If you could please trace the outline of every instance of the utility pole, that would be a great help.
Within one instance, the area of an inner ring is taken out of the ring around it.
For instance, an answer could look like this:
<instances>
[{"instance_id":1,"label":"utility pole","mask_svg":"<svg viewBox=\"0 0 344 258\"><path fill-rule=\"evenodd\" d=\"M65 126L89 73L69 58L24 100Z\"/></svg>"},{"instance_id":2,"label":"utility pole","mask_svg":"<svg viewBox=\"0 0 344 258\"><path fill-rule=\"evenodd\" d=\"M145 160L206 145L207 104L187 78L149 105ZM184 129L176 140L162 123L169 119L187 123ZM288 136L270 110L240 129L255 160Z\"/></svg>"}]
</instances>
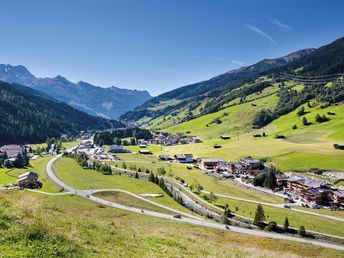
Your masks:
<instances>
[{"instance_id":1,"label":"utility pole","mask_svg":"<svg viewBox=\"0 0 344 258\"><path fill-rule=\"evenodd\" d=\"M239 132L236 132L238 141L239 141Z\"/></svg>"}]
</instances>

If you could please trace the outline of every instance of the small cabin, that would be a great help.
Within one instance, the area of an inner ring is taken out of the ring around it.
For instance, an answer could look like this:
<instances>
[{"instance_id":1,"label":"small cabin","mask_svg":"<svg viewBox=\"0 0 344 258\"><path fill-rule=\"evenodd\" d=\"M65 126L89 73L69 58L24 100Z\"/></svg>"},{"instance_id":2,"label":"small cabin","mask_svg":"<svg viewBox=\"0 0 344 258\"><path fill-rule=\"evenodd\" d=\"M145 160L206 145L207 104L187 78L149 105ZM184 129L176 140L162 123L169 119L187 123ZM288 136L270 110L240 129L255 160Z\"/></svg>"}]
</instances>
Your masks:
<instances>
[{"instance_id":1,"label":"small cabin","mask_svg":"<svg viewBox=\"0 0 344 258\"><path fill-rule=\"evenodd\" d=\"M214 149L220 148L223 146L216 144L215 143L213 147L216 148Z\"/></svg>"},{"instance_id":2,"label":"small cabin","mask_svg":"<svg viewBox=\"0 0 344 258\"><path fill-rule=\"evenodd\" d=\"M172 160L171 156L169 155L159 155L159 160L163 160L167 161Z\"/></svg>"},{"instance_id":3,"label":"small cabin","mask_svg":"<svg viewBox=\"0 0 344 258\"><path fill-rule=\"evenodd\" d=\"M335 113L330 111L326 113L329 115L335 115Z\"/></svg>"},{"instance_id":4,"label":"small cabin","mask_svg":"<svg viewBox=\"0 0 344 258\"><path fill-rule=\"evenodd\" d=\"M27 187L31 184L35 184L38 180L38 174L30 171L31 172L28 172L19 176L17 182L20 187Z\"/></svg>"},{"instance_id":5,"label":"small cabin","mask_svg":"<svg viewBox=\"0 0 344 258\"><path fill-rule=\"evenodd\" d=\"M253 136L254 138L261 137L261 134L254 134Z\"/></svg>"},{"instance_id":6,"label":"small cabin","mask_svg":"<svg viewBox=\"0 0 344 258\"><path fill-rule=\"evenodd\" d=\"M220 136L221 139L226 140L231 139L231 137L229 136Z\"/></svg>"},{"instance_id":7,"label":"small cabin","mask_svg":"<svg viewBox=\"0 0 344 258\"><path fill-rule=\"evenodd\" d=\"M139 150L139 154L146 155L152 154L153 153L149 150Z\"/></svg>"},{"instance_id":8,"label":"small cabin","mask_svg":"<svg viewBox=\"0 0 344 258\"><path fill-rule=\"evenodd\" d=\"M336 149L340 149L344 150L344 144L334 144L334 148Z\"/></svg>"},{"instance_id":9,"label":"small cabin","mask_svg":"<svg viewBox=\"0 0 344 258\"><path fill-rule=\"evenodd\" d=\"M280 135L278 134L273 138L278 139L286 139L286 136L284 135Z\"/></svg>"}]
</instances>

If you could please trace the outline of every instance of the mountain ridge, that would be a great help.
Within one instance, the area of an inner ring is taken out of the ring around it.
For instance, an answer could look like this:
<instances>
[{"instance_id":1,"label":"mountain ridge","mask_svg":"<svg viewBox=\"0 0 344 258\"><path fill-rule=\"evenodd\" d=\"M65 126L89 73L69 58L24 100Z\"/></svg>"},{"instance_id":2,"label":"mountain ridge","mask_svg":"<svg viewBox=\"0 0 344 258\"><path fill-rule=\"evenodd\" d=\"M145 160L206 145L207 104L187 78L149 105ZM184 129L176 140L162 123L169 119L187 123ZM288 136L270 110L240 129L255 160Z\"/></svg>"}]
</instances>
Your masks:
<instances>
[{"instance_id":1,"label":"mountain ridge","mask_svg":"<svg viewBox=\"0 0 344 258\"><path fill-rule=\"evenodd\" d=\"M218 91L229 91L239 86L234 83L241 79L249 77L284 65L294 60L310 53L314 51L314 48L309 48L296 51L284 56L273 59L264 59L252 65L239 68L222 74L205 81L200 82L184 86L162 94L149 100L142 105L134 109L134 111L129 111L121 116L120 119L130 121L136 121L141 119L146 116L149 117L154 117L158 115L162 115L173 110L173 105L171 105L166 108L166 112L160 110L156 112L148 109L157 107L162 101L169 101L173 99L185 102L188 100L192 100L204 98L213 92Z\"/></svg>"},{"instance_id":2,"label":"mountain ridge","mask_svg":"<svg viewBox=\"0 0 344 258\"><path fill-rule=\"evenodd\" d=\"M106 87L105 88L81 81L74 83L70 81L66 78L60 75L51 78L47 77L43 78L36 78L25 66L21 65L16 66L1 64L0 67L0 80L9 83L15 83L30 87L43 92L78 109L87 113L109 119L113 119L117 118L122 114L132 109L148 100L152 97L148 91L132 90L120 88L114 86Z\"/></svg>"}]
</instances>

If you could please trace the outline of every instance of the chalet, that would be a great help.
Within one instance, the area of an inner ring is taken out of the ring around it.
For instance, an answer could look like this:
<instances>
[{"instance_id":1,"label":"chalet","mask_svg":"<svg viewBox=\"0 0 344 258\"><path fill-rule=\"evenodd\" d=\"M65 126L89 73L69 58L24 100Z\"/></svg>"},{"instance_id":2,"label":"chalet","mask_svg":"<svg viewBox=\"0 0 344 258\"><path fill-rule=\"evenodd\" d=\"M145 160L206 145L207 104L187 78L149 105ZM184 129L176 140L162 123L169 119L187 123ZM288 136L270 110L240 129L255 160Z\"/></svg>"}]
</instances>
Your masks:
<instances>
[{"instance_id":1,"label":"chalet","mask_svg":"<svg viewBox=\"0 0 344 258\"><path fill-rule=\"evenodd\" d=\"M344 208L344 190L340 190L338 191L331 191L330 196L329 194L330 198L330 203L333 204L340 206L343 206Z\"/></svg>"},{"instance_id":2,"label":"chalet","mask_svg":"<svg viewBox=\"0 0 344 258\"><path fill-rule=\"evenodd\" d=\"M161 132L160 135L164 137L166 137L170 134L167 132Z\"/></svg>"},{"instance_id":3,"label":"chalet","mask_svg":"<svg viewBox=\"0 0 344 258\"><path fill-rule=\"evenodd\" d=\"M309 172L316 174L321 174L322 172L320 169L316 168L311 168L310 167Z\"/></svg>"},{"instance_id":4,"label":"chalet","mask_svg":"<svg viewBox=\"0 0 344 258\"><path fill-rule=\"evenodd\" d=\"M216 170L219 171L227 171L228 167L228 163L225 161L219 161L216 167Z\"/></svg>"},{"instance_id":5,"label":"chalet","mask_svg":"<svg viewBox=\"0 0 344 258\"><path fill-rule=\"evenodd\" d=\"M169 155L159 155L159 160L166 160L164 161L172 160L171 156Z\"/></svg>"},{"instance_id":6,"label":"chalet","mask_svg":"<svg viewBox=\"0 0 344 258\"><path fill-rule=\"evenodd\" d=\"M334 144L334 148L336 149L340 149L344 150L344 144Z\"/></svg>"},{"instance_id":7,"label":"chalet","mask_svg":"<svg viewBox=\"0 0 344 258\"><path fill-rule=\"evenodd\" d=\"M227 171L230 173L234 174L238 174L243 168L243 165L241 163L237 162L229 162L228 165Z\"/></svg>"},{"instance_id":8,"label":"chalet","mask_svg":"<svg viewBox=\"0 0 344 258\"><path fill-rule=\"evenodd\" d=\"M199 137L195 136L187 136L187 139L188 143L197 143L201 142L201 139Z\"/></svg>"},{"instance_id":9,"label":"chalet","mask_svg":"<svg viewBox=\"0 0 344 258\"><path fill-rule=\"evenodd\" d=\"M153 153L149 150L139 150L139 154L146 155L152 154Z\"/></svg>"},{"instance_id":10,"label":"chalet","mask_svg":"<svg viewBox=\"0 0 344 258\"><path fill-rule=\"evenodd\" d=\"M253 165L260 162L260 160L257 160L250 157L245 157L247 158L242 158L240 161L240 162L243 166L244 167L248 168L251 165Z\"/></svg>"},{"instance_id":11,"label":"chalet","mask_svg":"<svg viewBox=\"0 0 344 258\"><path fill-rule=\"evenodd\" d=\"M229 136L220 136L221 139L226 140L231 139L231 137Z\"/></svg>"},{"instance_id":12,"label":"chalet","mask_svg":"<svg viewBox=\"0 0 344 258\"><path fill-rule=\"evenodd\" d=\"M202 158L198 159L198 164L201 169L206 169L211 170L216 169L217 166L219 162L221 162L226 161L222 158Z\"/></svg>"},{"instance_id":13,"label":"chalet","mask_svg":"<svg viewBox=\"0 0 344 258\"><path fill-rule=\"evenodd\" d=\"M334 112L330 112L330 111L326 113L329 115L335 115L335 113Z\"/></svg>"},{"instance_id":14,"label":"chalet","mask_svg":"<svg viewBox=\"0 0 344 258\"><path fill-rule=\"evenodd\" d=\"M175 161L179 163L192 163L193 161L193 155L191 154L178 154L174 156Z\"/></svg>"},{"instance_id":15,"label":"chalet","mask_svg":"<svg viewBox=\"0 0 344 258\"><path fill-rule=\"evenodd\" d=\"M327 183L320 181L306 178L297 176L293 177L292 177L287 180L287 185L288 189L289 189L296 192L301 192L306 190L310 188L329 188L329 186Z\"/></svg>"},{"instance_id":16,"label":"chalet","mask_svg":"<svg viewBox=\"0 0 344 258\"><path fill-rule=\"evenodd\" d=\"M139 145L144 144L148 145L147 144L147 141L144 139L138 139L137 142Z\"/></svg>"},{"instance_id":17,"label":"chalet","mask_svg":"<svg viewBox=\"0 0 344 258\"><path fill-rule=\"evenodd\" d=\"M28 184L37 182L38 178L38 174L37 174L33 172L28 172L19 176L17 182L19 186L23 187L28 185Z\"/></svg>"},{"instance_id":18,"label":"chalet","mask_svg":"<svg viewBox=\"0 0 344 258\"><path fill-rule=\"evenodd\" d=\"M288 178L284 173L276 173L275 175L278 186L283 187L281 186L286 186Z\"/></svg>"},{"instance_id":19,"label":"chalet","mask_svg":"<svg viewBox=\"0 0 344 258\"><path fill-rule=\"evenodd\" d=\"M330 198L331 189L327 183L321 181L295 176L296 177L289 178L287 181L287 187L291 192L300 197L302 201L311 204L323 204L327 203Z\"/></svg>"},{"instance_id":20,"label":"chalet","mask_svg":"<svg viewBox=\"0 0 344 258\"><path fill-rule=\"evenodd\" d=\"M106 151L113 153L122 153L124 152L123 147L124 146L108 146L108 150Z\"/></svg>"},{"instance_id":21,"label":"chalet","mask_svg":"<svg viewBox=\"0 0 344 258\"><path fill-rule=\"evenodd\" d=\"M262 173L262 171L257 169L244 169L246 170L242 170L240 173L240 174L249 178L250 178L254 179L253 178L261 173Z\"/></svg>"},{"instance_id":22,"label":"chalet","mask_svg":"<svg viewBox=\"0 0 344 258\"><path fill-rule=\"evenodd\" d=\"M8 158L14 158L19 154L17 153L23 154L25 147L20 145L5 145L0 148L0 149L2 152L6 152Z\"/></svg>"},{"instance_id":23,"label":"chalet","mask_svg":"<svg viewBox=\"0 0 344 258\"><path fill-rule=\"evenodd\" d=\"M286 136L284 135L280 135L278 134L273 138L278 139L286 139Z\"/></svg>"},{"instance_id":24,"label":"chalet","mask_svg":"<svg viewBox=\"0 0 344 258\"><path fill-rule=\"evenodd\" d=\"M327 188L317 187L319 188L309 188L304 191L301 192L300 195L302 201L311 204L328 204L329 200L329 196L331 192L331 190Z\"/></svg>"},{"instance_id":25,"label":"chalet","mask_svg":"<svg viewBox=\"0 0 344 258\"><path fill-rule=\"evenodd\" d=\"M217 148L221 148L223 146L216 144L214 144L213 147L217 149Z\"/></svg>"},{"instance_id":26,"label":"chalet","mask_svg":"<svg viewBox=\"0 0 344 258\"><path fill-rule=\"evenodd\" d=\"M185 136L183 132L178 132L177 134L176 132L176 137L179 138L185 138Z\"/></svg>"}]
</instances>

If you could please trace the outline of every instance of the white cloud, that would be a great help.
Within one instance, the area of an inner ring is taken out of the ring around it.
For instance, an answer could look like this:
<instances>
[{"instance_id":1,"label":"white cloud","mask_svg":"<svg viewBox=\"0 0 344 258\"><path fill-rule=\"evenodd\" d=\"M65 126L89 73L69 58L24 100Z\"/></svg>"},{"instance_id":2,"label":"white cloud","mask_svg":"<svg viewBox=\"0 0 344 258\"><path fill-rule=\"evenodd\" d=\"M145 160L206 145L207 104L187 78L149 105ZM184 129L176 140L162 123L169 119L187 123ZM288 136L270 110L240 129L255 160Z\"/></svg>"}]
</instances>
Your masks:
<instances>
[{"instance_id":1,"label":"white cloud","mask_svg":"<svg viewBox=\"0 0 344 258\"><path fill-rule=\"evenodd\" d=\"M242 62L237 60L233 60L232 58L231 62L235 64L241 65L245 64Z\"/></svg>"},{"instance_id":2,"label":"white cloud","mask_svg":"<svg viewBox=\"0 0 344 258\"><path fill-rule=\"evenodd\" d=\"M246 25L245 27L250 30L261 35L262 36L266 38L272 43L276 45L277 45L277 44L271 36L263 31L257 27L253 25Z\"/></svg>"},{"instance_id":3,"label":"white cloud","mask_svg":"<svg viewBox=\"0 0 344 258\"><path fill-rule=\"evenodd\" d=\"M222 61L227 60L225 58L217 56L211 56L210 58L214 60Z\"/></svg>"},{"instance_id":4,"label":"white cloud","mask_svg":"<svg viewBox=\"0 0 344 258\"><path fill-rule=\"evenodd\" d=\"M281 22L277 19L275 18L271 18L270 21L281 28L287 32L292 32L293 30L294 29L290 26Z\"/></svg>"}]
</instances>

